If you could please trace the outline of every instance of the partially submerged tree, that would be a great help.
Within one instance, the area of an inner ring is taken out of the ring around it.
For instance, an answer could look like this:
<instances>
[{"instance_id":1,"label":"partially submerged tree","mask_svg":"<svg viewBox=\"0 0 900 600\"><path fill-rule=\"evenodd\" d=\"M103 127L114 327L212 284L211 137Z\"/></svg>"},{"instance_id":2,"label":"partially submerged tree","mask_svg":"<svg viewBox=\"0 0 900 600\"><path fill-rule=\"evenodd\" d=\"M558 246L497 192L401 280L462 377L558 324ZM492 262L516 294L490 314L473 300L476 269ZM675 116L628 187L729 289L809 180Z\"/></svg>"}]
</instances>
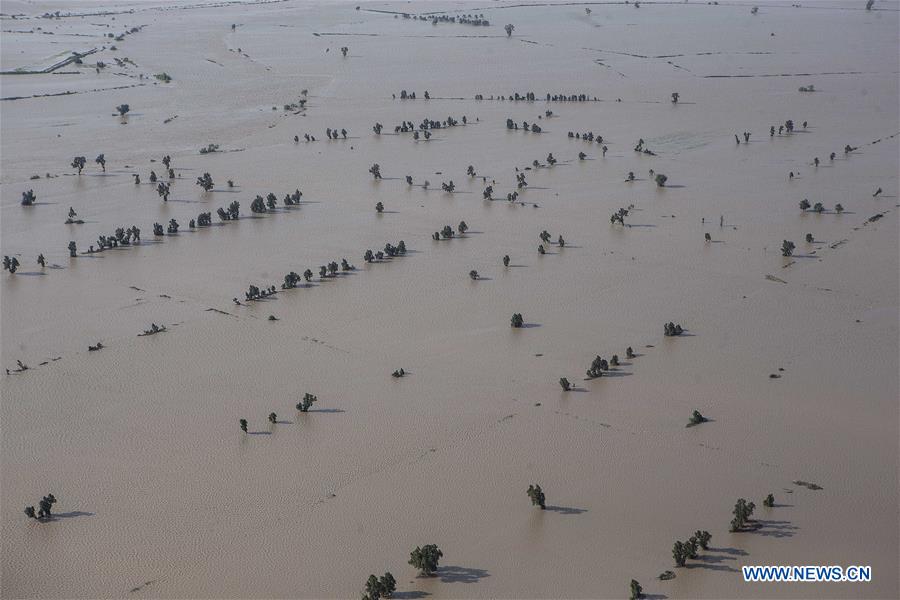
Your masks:
<instances>
[{"instance_id":1,"label":"partially submerged tree","mask_svg":"<svg viewBox=\"0 0 900 600\"><path fill-rule=\"evenodd\" d=\"M701 414L698 410L694 410L691 415L689 419L688 427L694 426L708 421L708 419Z\"/></svg>"},{"instance_id":2,"label":"partially submerged tree","mask_svg":"<svg viewBox=\"0 0 900 600\"><path fill-rule=\"evenodd\" d=\"M197 185L201 186L203 190L207 192L213 189L214 185L213 181L209 173L205 173L200 177L198 177L197 181Z\"/></svg>"},{"instance_id":3,"label":"partially submerged tree","mask_svg":"<svg viewBox=\"0 0 900 600\"><path fill-rule=\"evenodd\" d=\"M86 164L86 158L83 156L76 156L73 160L71 166L77 169L79 176L83 169Z\"/></svg>"},{"instance_id":4,"label":"partially submerged tree","mask_svg":"<svg viewBox=\"0 0 900 600\"><path fill-rule=\"evenodd\" d=\"M704 550L708 550L708 544L712 536L709 532L704 530L702 531L699 530L694 533L694 536L697 540L700 547Z\"/></svg>"},{"instance_id":5,"label":"partially submerged tree","mask_svg":"<svg viewBox=\"0 0 900 600\"><path fill-rule=\"evenodd\" d=\"M248 429L248 422L247 420L243 418L239 420L240 427L242 431L246 433Z\"/></svg>"},{"instance_id":6,"label":"partially submerged tree","mask_svg":"<svg viewBox=\"0 0 900 600\"><path fill-rule=\"evenodd\" d=\"M76 241L70 241L68 245L68 249L70 254L70 257L76 257L77 253Z\"/></svg>"},{"instance_id":7,"label":"partially submerged tree","mask_svg":"<svg viewBox=\"0 0 900 600\"><path fill-rule=\"evenodd\" d=\"M296 409L301 412L308 412L309 408L317 401L317 397L309 393L305 393L301 401L296 405Z\"/></svg>"},{"instance_id":8,"label":"partially submerged tree","mask_svg":"<svg viewBox=\"0 0 900 600\"><path fill-rule=\"evenodd\" d=\"M118 110L119 116L120 116L124 117L130 110L130 108L128 104L121 104L116 107L117 112Z\"/></svg>"},{"instance_id":9,"label":"partially submerged tree","mask_svg":"<svg viewBox=\"0 0 900 600\"><path fill-rule=\"evenodd\" d=\"M369 172L373 175L374 179L382 179L381 173L380 171L380 167L378 163L375 163L370 167Z\"/></svg>"},{"instance_id":10,"label":"partially submerged tree","mask_svg":"<svg viewBox=\"0 0 900 600\"><path fill-rule=\"evenodd\" d=\"M795 244L788 240L783 240L782 250L782 254L784 257L788 257L792 256L793 251L795 248Z\"/></svg>"},{"instance_id":11,"label":"partially submerged tree","mask_svg":"<svg viewBox=\"0 0 900 600\"><path fill-rule=\"evenodd\" d=\"M535 484L531 484L528 488L526 493L531 500L533 506L539 506L543 511L546 507L545 502L545 495L541 489L540 485Z\"/></svg>"},{"instance_id":12,"label":"partially submerged tree","mask_svg":"<svg viewBox=\"0 0 900 600\"><path fill-rule=\"evenodd\" d=\"M477 280L479 279L479 275L477 271L478 270L471 270L469 273L470 278L473 280Z\"/></svg>"},{"instance_id":13,"label":"partially submerged tree","mask_svg":"<svg viewBox=\"0 0 900 600\"><path fill-rule=\"evenodd\" d=\"M683 327L679 324L674 324L673 322L669 322L664 325L664 335L668 337L681 335L683 332Z\"/></svg>"},{"instance_id":14,"label":"partially submerged tree","mask_svg":"<svg viewBox=\"0 0 900 600\"><path fill-rule=\"evenodd\" d=\"M508 24L504 26L504 30L506 31L508 37L511 37L513 30L514 32L515 26L511 24Z\"/></svg>"},{"instance_id":15,"label":"partially submerged tree","mask_svg":"<svg viewBox=\"0 0 900 600\"><path fill-rule=\"evenodd\" d=\"M163 198L164 201L167 201L170 193L170 187L168 183L163 182L159 182L157 186L157 191L159 196Z\"/></svg>"},{"instance_id":16,"label":"partially submerged tree","mask_svg":"<svg viewBox=\"0 0 900 600\"><path fill-rule=\"evenodd\" d=\"M268 421L273 424L277 423L277 415L275 412L271 412L268 416Z\"/></svg>"},{"instance_id":17,"label":"partially submerged tree","mask_svg":"<svg viewBox=\"0 0 900 600\"><path fill-rule=\"evenodd\" d=\"M630 583L630 600L641 600L644 596L642 591L642 587L638 581L632 579Z\"/></svg>"},{"instance_id":18,"label":"partially submerged tree","mask_svg":"<svg viewBox=\"0 0 900 600\"><path fill-rule=\"evenodd\" d=\"M665 187L666 182L668 178L663 174L659 173L655 175L655 181L658 187Z\"/></svg>"},{"instance_id":19,"label":"partially submerged tree","mask_svg":"<svg viewBox=\"0 0 900 600\"><path fill-rule=\"evenodd\" d=\"M524 324L523 318L521 313L514 313L511 318L511 327L516 328L523 328Z\"/></svg>"},{"instance_id":20,"label":"partially submerged tree","mask_svg":"<svg viewBox=\"0 0 900 600\"><path fill-rule=\"evenodd\" d=\"M510 262L510 258L509 255L504 255L503 259L503 263L505 267L508 267Z\"/></svg>"},{"instance_id":21,"label":"partially submerged tree","mask_svg":"<svg viewBox=\"0 0 900 600\"><path fill-rule=\"evenodd\" d=\"M383 203L379 201L380 202L377 202L375 206L376 212L380 214L383 213L384 208Z\"/></svg>"},{"instance_id":22,"label":"partially submerged tree","mask_svg":"<svg viewBox=\"0 0 900 600\"><path fill-rule=\"evenodd\" d=\"M32 189L30 189L22 193L21 205L25 206L29 206L33 205L33 204L36 199L36 197Z\"/></svg>"},{"instance_id":23,"label":"partially submerged tree","mask_svg":"<svg viewBox=\"0 0 900 600\"><path fill-rule=\"evenodd\" d=\"M763 505L768 508L770 508L774 507L775 502L774 495L770 493L769 493L763 501Z\"/></svg>"},{"instance_id":24,"label":"partially submerged tree","mask_svg":"<svg viewBox=\"0 0 900 600\"><path fill-rule=\"evenodd\" d=\"M560 378L559 383L563 390L567 392L571 390L571 385L567 378L563 377L564 378Z\"/></svg>"},{"instance_id":25,"label":"partially submerged tree","mask_svg":"<svg viewBox=\"0 0 900 600\"><path fill-rule=\"evenodd\" d=\"M745 499L741 498L737 500L737 501L733 510L734 517L730 525L730 532L738 532L744 529L749 521L752 514L755 508L755 504L751 502L748 503Z\"/></svg>"},{"instance_id":26,"label":"partially submerged tree","mask_svg":"<svg viewBox=\"0 0 900 600\"><path fill-rule=\"evenodd\" d=\"M804 199L799 203L799 207L804 211L808 210L811 206L808 200L809 199Z\"/></svg>"},{"instance_id":27,"label":"partially submerged tree","mask_svg":"<svg viewBox=\"0 0 900 600\"><path fill-rule=\"evenodd\" d=\"M437 570L439 561L443 554L441 550L434 544L429 544L421 547L417 547L411 552L409 563L420 571L420 575L425 576L429 576Z\"/></svg>"},{"instance_id":28,"label":"partially submerged tree","mask_svg":"<svg viewBox=\"0 0 900 600\"><path fill-rule=\"evenodd\" d=\"M100 165L104 173L105 171L105 165L106 163L104 154L101 154L96 157L95 162L96 163Z\"/></svg>"}]
</instances>

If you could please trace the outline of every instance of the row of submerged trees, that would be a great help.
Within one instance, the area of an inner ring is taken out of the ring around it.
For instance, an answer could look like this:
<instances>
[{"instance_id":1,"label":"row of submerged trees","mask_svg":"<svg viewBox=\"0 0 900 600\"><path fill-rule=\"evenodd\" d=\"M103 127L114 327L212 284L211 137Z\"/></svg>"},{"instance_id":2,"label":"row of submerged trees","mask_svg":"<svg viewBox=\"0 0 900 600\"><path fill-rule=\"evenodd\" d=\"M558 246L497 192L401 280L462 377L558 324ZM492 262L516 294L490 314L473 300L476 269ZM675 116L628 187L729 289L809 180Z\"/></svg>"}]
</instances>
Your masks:
<instances>
[{"instance_id":1,"label":"row of submerged trees","mask_svg":"<svg viewBox=\"0 0 900 600\"><path fill-rule=\"evenodd\" d=\"M482 93L474 96L475 100L523 101L532 102L536 101L536 95L533 91L522 94L517 92L509 95L489 95L486 99ZM547 92L545 98L546 101L570 102L577 102L598 101L597 97L582 93L576 94L554 94Z\"/></svg>"},{"instance_id":2,"label":"row of submerged trees","mask_svg":"<svg viewBox=\"0 0 900 600\"><path fill-rule=\"evenodd\" d=\"M538 124L534 123L530 124L526 121L522 121L522 130L537 133L542 133L542 128ZM519 130L519 125L510 118L507 118L506 123L506 128L509 130Z\"/></svg>"}]
</instances>

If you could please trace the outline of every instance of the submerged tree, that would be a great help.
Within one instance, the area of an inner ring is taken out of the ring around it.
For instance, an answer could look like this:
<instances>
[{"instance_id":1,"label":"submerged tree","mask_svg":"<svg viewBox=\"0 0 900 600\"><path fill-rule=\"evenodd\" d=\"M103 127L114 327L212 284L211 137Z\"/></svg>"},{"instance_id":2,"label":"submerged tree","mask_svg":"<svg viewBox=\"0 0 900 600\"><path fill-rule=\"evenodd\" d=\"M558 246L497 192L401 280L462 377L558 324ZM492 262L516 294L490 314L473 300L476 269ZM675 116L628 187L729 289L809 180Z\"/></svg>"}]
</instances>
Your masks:
<instances>
[{"instance_id":1,"label":"submerged tree","mask_svg":"<svg viewBox=\"0 0 900 600\"><path fill-rule=\"evenodd\" d=\"M526 493L531 500L533 506L539 506L543 511L546 507L545 502L545 495L542 490L540 486L536 484L531 484L528 488Z\"/></svg>"},{"instance_id":2,"label":"submerged tree","mask_svg":"<svg viewBox=\"0 0 900 600\"><path fill-rule=\"evenodd\" d=\"M410 557L409 564L417 568L422 576L430 576L433 572L437 570L439 561L443 554L441 550L434 544L429 544L421 547L417 547L411 552Z\"/></svg>"}]
</instances>

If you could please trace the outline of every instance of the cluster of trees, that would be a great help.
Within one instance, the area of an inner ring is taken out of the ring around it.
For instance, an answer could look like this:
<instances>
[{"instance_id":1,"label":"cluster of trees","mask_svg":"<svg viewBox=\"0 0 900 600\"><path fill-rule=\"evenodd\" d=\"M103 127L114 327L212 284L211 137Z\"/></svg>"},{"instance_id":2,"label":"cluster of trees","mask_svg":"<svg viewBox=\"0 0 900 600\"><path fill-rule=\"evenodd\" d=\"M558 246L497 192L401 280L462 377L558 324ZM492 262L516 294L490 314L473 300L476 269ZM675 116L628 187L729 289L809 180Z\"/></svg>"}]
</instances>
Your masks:
<instances>
[{"instance_id":1,"label":"cluster of trees","mask_svg":"<svg viewBox=\"0 0 900 600\"><path fill-rule=\"evenodd\" d=\"M199 153L202 154L214 153L219 151L219 144L209 143L206 147L200 148Z\"/></svg>"},{"instance_id":2,"label":"cluster of trees","mask_svg":"<svg viewBox=\"0 0 900 600\"><path fill-rule=\"evenodd\" d=\"M750 517L755 509L755 505L752 501L748 503L745 499L741 498L736 501L736 502L733 512L734 517L730 524L730 532L738 532L743 530L751 520Z\"/></svg>"},{"instance_id":3,"label":"cluster of trees","mask_svg":"<svg viewBox=\"0 0 900 600\"><path fill-rule=\"evenodd\" d=\"M445 14L428 16L422 15L417 16L404 13L402 15L404 19L408 19L424 21L431 21L432 25L436 25L439 23L457 23L478 26L490 26L489 20L485 19L483 14L477 15L472 15L468 14L459 16L443 15Z\"/></svg>"},{"instance_id":4,"label":"cluster of trees","mask_svg":"<svg viewBox=\"0 0 900 600\"><path fill-rule=\"evenodd\" d=\"M277 293L274 285L267 288L263 288L262 290L256 286L250 285L247 292L245 292L245 299L248 301L258 300L266 298Z\"/></svg>"},{"instance_id":5,"label":"cluster of trees","mask_svg":"<svg viewBox=\"0 0 900 600\"><path fill-rule=\"evenodd\" d=\"M437 545L430 544L420 547L416 547L410 554L410 558L408 563L419 570L421 576L429 576L437 570L440 558L444 555Z\"/></svg>"},{"instance_id":6,"label":"cluster of trees","mask_svg":"<svg viewBox=\"0 0 900 600\"><path fill-rule=\"evenodd\" d=\"M511 318L511 327L516 328L521 328L524 326L524 322L523 317L521 313L514 313Z\"/></svg>"},{"instance_id":7,"label":"cluster of trees","mask_svg":"<svg viewBox=\"0 0 900 600\"><path fill-rule=\"evenodd\" d=\"M672 554L678 567L683 567L686 563L687 559L696 559L698 556L698 549L708 550L708 544L712 536L709 532L697 530L686 542L676 541L674 544Z\"/></svg>"},{"instance_id":8,"label":"cluster of trees","mask_svg":"<svg viewBox=\"0 0 900 600\"><path fill-rule=\"evenodd\" d=\"M664 335L668 337L681 335L684 330L680 324L674 324L673 322L669 322L664 325Z\"/></svg>"},{"instance_id":9,"label":"cluster of trees","mask_svg":"<svg viewBox=\"0 0 900 600\"><path fill-rule=\"evenodd\" d=\"M299 206L301 203L302 193L299 189L295 189L294 193L286 194L283 202L285 206Z\"/></svg>"},{"instance_id":10,"label":"cluster of trees","mask_svg":"<svg viewBox=\"0 0 900 600\"><path fill-rule=\"evenodd\" d=\"M102 235L98 236L98 247L99 251L109 248L114 248L120 245L126 246L140 242L140 229L135 226L127 228L117 228L112 236L108 236ZM89 252L93 252L93 246L90 245Z\"/></svg>"},{"instance_id":11,"label":"cluster of trees","mask_svg":"<svg viewBox=\"0 0 900 600\"><path fill-rule=\"evenodd\" d=\"M364 254L364 258L365 262L370 263L383 260L386 256L390 258L405 255L407 251L404 240L400 240L396 246L389 243L385 244L383 253L382 251L373 252L370 248ZM356 268L351 265L347 265L347 268L343 268L343 270L352 270ZM347 260L342 260L342 267L343 267Z\"/></svg>"},{"instance_id":12,"label":"cluster of trees","mask_svg":"<svg viewBox=\"0 0 900 600\"><path fill-rule=\"evenodd\" d=\"M339 131L336 129L326 128L326 135L328 139L332 139L334 140L338 139ZM342 128L340 131L340 135L343 139L347 139L347 130Z\"/></svg>"},{"instance_id":13,"label":"cluster of trees","mask_svg":"<svg viewBox=\"0 0 900 600\"><path fill-rule=\"evenodd\" d=\"M372 573L367 579L362 600L379 600L382 598L391 598L396 589L396 580L389 571L379 578Z\"/></svg>"},{"instance_id":14,"label":"cluster of trees","mask_svg":"<svg viewBox=\"0 0 900 600\"><path fill-rule=\"evenodd\" d=\"M526 492L534 506L539 506L543 511L546 507L545 500L545 496L539 484L530 484Z\"/></svg>"},{"instance_id":15,"label":"cluster of trees","mask_svg":"<svg viewBox=\"0 0 900 600\"><path fill-rule=\"evenodd\" d=\"M603 372L609 370L609 362L597 355L586 372L587 377L590 379L601 377Z\"/></svg>"},{"instance_id":16,"label":"cluster of trees","mask_svg":"<svg viewBox=\"0 0 900 600\"><path fill-rule=\"evenodd\" d=\"M451 180L448 182L450 183L442 182L441 186L443 191L450 193L453 193L455 189L455 185L453 181Z\"/></svg>"},{"instance_id":17,"label":"cluster of trees","mask_svg":"<svg viewBox=\"0 0 900 600\"><path fill-rule=\"evenodd\" d=\"M432 236L433 240L449 239L454 237L455 233L449 225L445 225L440 232L435 232Z\"/></svg>"},{"instance_id":18,"label":"cluster of trees","mask_svg":"<svg viewBox=\"0 0 900 600\"><path fill-rule=\"evenodd\" d=\"M217 209L217 214L221 220L225 221L232 220L237 220L239 217L240 202L236 201L232 201L226 209L221 207Z\"/></svg>"},{"instance_id":19,"label":"cluster of trees","mask_svg":"<svg viewBox=\"0 0 900 600\"><path fill-rule=\"evenodd\" d=\"M52 493L51 493L41 498L39 505L39 510L36 514L34 506L26 506L24 512L27 516L27 517L40 520L49 519L51 516L52 506L58 501Z\"/></svg>"}]
</instances>

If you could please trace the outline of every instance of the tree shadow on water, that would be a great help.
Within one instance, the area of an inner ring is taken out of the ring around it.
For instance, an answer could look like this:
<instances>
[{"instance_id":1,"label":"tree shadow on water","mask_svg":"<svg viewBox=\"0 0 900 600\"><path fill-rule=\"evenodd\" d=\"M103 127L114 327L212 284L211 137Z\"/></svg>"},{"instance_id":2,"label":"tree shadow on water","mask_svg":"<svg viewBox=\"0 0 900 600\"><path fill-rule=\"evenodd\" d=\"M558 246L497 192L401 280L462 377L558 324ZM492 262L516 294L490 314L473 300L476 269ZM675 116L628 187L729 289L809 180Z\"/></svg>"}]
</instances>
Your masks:
<instances>
[{"instance_id":1,"label":"tree shadow on water","mask_svg":"<svg viewBox=\"0 0 900 600\"><path fill-rule=\"evenodd\" d=\"M417 591L394 592L391 597L396 600L397 599L402 599L415 600L423 598L432 595L428 592L421 591L415 590Z\"/></svg>"},{"instance_id":2,"label":"tree shadow on water","mask_svg":"<svg viewBox=\"0 0 900 600\"><path fill-rule=\"evenodd\" d=\"M547 505L545 509L547 511L556 512L563 515L576 515L584 513L588 511L587 509L572 507L563 506Z\"/></svg>"},{"instance_id":3,"label":"tree shadow on water","mask_svg":"<svg viewBox=\"0 0 900 600\"><path fill-rule=\"evenodd\" d=\"M447 565L440 567L436 573L436 576L439 577L441 582L446 583L477 583L480 579L490 576L486 570L481 569Z\"/></svg>"}]
</instances>

